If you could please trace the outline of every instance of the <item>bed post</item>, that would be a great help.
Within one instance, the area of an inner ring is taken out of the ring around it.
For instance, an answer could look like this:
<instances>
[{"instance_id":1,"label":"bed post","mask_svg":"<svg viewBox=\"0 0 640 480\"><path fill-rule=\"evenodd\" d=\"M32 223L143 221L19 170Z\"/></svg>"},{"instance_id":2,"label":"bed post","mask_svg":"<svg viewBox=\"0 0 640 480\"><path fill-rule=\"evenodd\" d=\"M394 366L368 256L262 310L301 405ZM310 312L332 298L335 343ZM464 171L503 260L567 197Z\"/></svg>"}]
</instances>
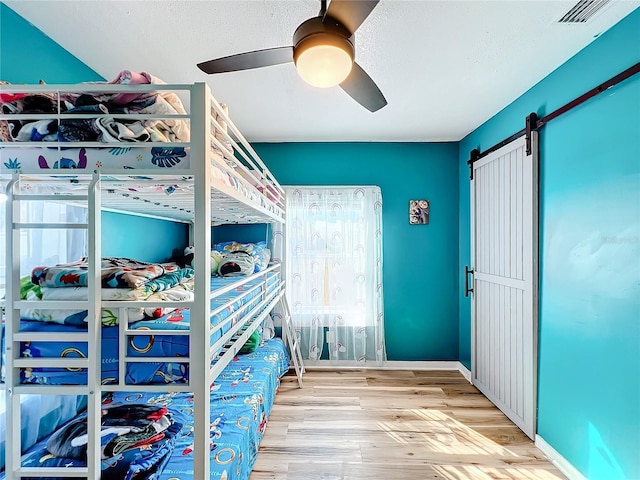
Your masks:
<instances>
[{"instance_id":1,"label":"bed post","mask_svg":"<svg viewBox=\"0 0 640 480\"><path fill-rule=\"evenodd\" d=\"M195 276L194 285L194 306L191 313L190 348L190 366L189 381L193 389L194 399L194 479L209 480L210 476L210 348L210 322L209 315L210 291L211 210L211 161L210 157L211 127L210 113L211 107L211 94L205 83L196 83L191 90L191 170L194 175L195 194L193 234Z\"/></svg>"},{"instance_id":2,"label":"bed post","mask_svg":"<svg viewBox=\"0 0 640 480\"><path fill-rule=\"evenodd\" d=\"M100 478L101 472L101 444L100 440L101 424L101 305L101 201L100 176L99 172L94 172L89 188L88 197L88 213L89 217L88 240L88 277L89 281L88 298L88 354L89 362L87 376L87 432L88 436L87 453L87 468L88 478Z\"/></svg>"},{"instance_id":3,"label":"bed post","mask_svg":"<svg viewBox=\"0 0 640 480\"><path fill-rule=\"evenodd\" d=\"M19 384L19 375L13 364L17 354L14 350L15 343L12 337L19 328L19 310L15 309L14 302L19 300L20 256L20 231L14 227L14 220L20 218L18 202L13 199L15 186L19 181L19 174L14 174L6 189L7 196L6 209L6 257L7 267L5 305L5 319L6 369L5 388L6 401L5 458L5 470L8 480L14 479L14 471L20 468L21 450L21 423L20 394L14 391Z\"/></svg>"}]
</instances>

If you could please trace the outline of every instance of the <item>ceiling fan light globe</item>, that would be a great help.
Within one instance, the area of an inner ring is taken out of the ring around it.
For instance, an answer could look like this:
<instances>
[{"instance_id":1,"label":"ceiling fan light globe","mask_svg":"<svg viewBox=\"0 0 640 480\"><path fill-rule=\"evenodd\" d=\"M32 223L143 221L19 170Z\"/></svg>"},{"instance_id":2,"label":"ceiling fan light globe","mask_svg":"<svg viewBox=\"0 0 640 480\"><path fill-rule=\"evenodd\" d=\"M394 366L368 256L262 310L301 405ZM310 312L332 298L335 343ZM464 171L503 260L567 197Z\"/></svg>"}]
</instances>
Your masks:
<instances>
[{"instance_id":1,"label":"ceiling fan light globe","mask_svg":"<svg viewBox=\"0 0 640 480\"><path fill-rule=\"evenodd\" d=\"M321 88L326 88L336 86L346 79L351 71L353 63L353 57L346 51L338 46L332 45L316 45L305 49L297 55L296 66L299 75L308 83L313 86Z\"/></svg>"}]
</instances>

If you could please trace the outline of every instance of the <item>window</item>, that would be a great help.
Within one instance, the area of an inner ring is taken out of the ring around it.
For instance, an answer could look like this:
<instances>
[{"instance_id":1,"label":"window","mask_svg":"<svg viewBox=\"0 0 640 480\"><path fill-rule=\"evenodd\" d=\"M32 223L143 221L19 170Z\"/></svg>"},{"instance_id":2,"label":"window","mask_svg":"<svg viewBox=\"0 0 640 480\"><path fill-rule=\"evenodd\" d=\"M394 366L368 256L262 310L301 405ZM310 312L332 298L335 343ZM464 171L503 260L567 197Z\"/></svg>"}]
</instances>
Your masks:
<instances>
[{"instance_id":1,"label":"window","mask_svg":"<svg viewBox=\"0 0 640 480\"><path fill-rule=\"evenodd\" d=\"M359 362L384 360L384 340L382 290L382 232L381 223L382 203L380 189L376 187L288 187L287 191L286 256L286 273L289 299L294 324L303 330L303 344L308 345L308 359L315 360L321 358L326 341L330 359Z\"/></svg>"}]
</instances>

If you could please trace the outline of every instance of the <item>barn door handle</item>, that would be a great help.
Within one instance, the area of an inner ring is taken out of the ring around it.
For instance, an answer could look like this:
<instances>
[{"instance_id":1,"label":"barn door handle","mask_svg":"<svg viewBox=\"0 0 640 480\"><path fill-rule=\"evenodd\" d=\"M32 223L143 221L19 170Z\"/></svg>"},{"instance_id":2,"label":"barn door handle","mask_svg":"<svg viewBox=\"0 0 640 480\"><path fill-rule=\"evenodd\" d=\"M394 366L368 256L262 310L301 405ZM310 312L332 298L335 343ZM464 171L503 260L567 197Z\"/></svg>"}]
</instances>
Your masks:
<instances>
[{"instance_id":1,"label":"barn door handle","mask_svg":"<svg viewBox=\"0 0 640 480\"><path fill-rule=\"evenodd\" d=\"M469 288L469 274L473 275L474 271L467 266L465 266L465 297L469 297L469 293L473 293L474 288Z\"/></svg>"}]
</instances>

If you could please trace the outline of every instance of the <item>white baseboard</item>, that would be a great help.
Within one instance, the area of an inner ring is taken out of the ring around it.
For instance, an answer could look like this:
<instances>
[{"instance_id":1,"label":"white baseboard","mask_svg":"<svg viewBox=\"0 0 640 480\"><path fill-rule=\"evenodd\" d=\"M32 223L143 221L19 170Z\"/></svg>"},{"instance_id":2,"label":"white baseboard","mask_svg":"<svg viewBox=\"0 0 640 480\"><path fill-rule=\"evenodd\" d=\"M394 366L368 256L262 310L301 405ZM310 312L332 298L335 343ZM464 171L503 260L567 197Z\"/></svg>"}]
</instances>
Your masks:
<instances>
[{"instance_id":1,"label":"white baseboard","mask_svg":"<svg viewBox=\"0 0 640 480\"><path fill-rule=\"evenodd\" d=\"M458 370L458 361L387 361L384 365L383 369L388 370L422 370L426 371L433 370Z\"/></svg>"},{"instance_id":2,"label":"white baseboard","mask_svg":"<svg viewBox=\"0 0 640 480\"><path fill-rule=\"evenodd\" d=\"M306 370L398 370L441 371L457 371L471 384L471 373L460 361L387 361L382 365L378 365L373 362L360 365L353 365L353 362L347 361L340 361L318 360L314 362L305 359L304 366Z\"/></svg>"},{"instance_id":3,"label":"white baseboard","mask_svg":"<svg viewBox=\"0 0 640 480\"><path fill-rule=\"evenodd\" d=\"M471 376L471 371L467 369L465 365L460 362L458 362L458 369L459 371L465 378L469 383L472 383Z\"/></svg>"},{"instance_id":4,"label":"white baseboard","mask_svg":"<svg viewBox=\"0 0 640 480\"><path fill-rule=\"evenodd\" d=\"M422 370L426 371L433 370L445 370L460 371L460 363L456 361L387 361L380 365L376 364L375 362L365 363L361 365L354 365L353 362L345 361L340 361L320 360L313 362L305 360L304 365L306 370L359 370L363 369L382 370Z\"/></svg>"},{"instance_id":5,"label":"white baseboard","mask_svg":"<svg viewBox=\"0 0 640 480\"><path fill-rule=\"evenodd\" d=\"M549 444L544 439L538 435L535 436L535 444L550 461L555 466L570 480L587 480L585 476L583 475Z\"/></svg>"}]
</instances>

